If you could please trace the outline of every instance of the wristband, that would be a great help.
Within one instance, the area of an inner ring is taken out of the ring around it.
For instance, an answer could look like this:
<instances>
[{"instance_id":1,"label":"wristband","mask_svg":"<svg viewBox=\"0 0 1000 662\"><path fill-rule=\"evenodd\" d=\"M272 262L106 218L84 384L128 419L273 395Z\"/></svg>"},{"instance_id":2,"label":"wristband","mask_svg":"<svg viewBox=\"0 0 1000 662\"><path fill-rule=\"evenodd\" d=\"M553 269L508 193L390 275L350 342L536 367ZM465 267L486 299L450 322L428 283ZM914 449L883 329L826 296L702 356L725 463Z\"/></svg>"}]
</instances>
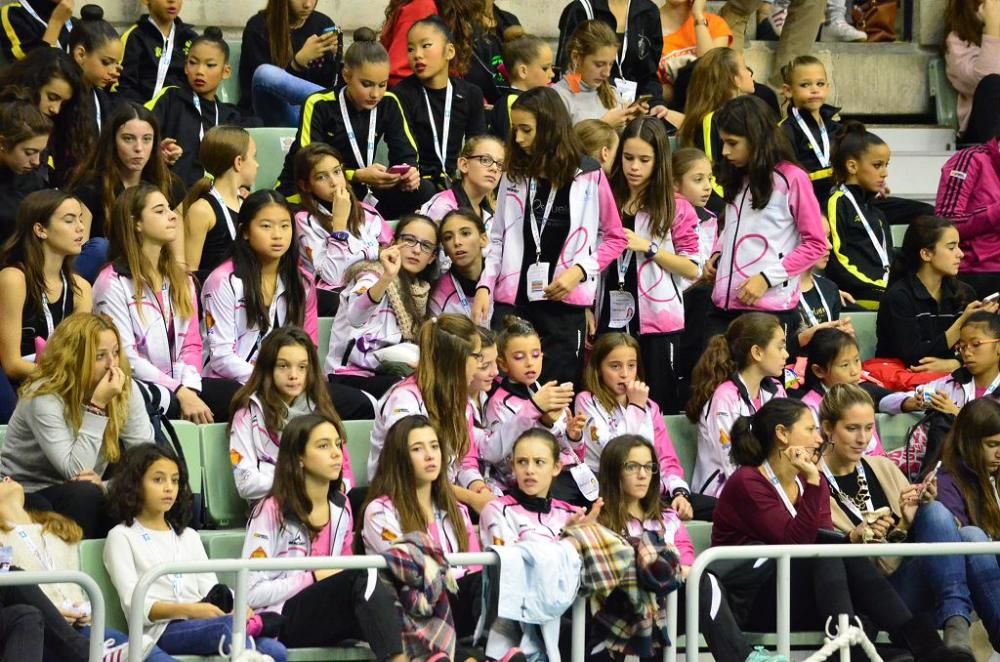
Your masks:
<instances>
[{"instance_id":1,"label":"wristband","mask_svg":"<svg viewBox=\"0 0 1000 662\"><path fill-rule=\"evenodd\" d=\"M95 404L91 401L83 405L84 409L89 412L98 416L107 417L107 412L105 408L102 408Z\"/></svg>"},{"instance_id":2,"label":"wristband","mask_svg":"<svg viewBox=\"0 0 1000 662\"><path fill-rule=\"evenodd\" d=\"M682 496L690 502L691 492L687 489L682 487L678 487L672 491L671 496L672 498L676 498L678 496Z\"/></svg>"}]
</instances>

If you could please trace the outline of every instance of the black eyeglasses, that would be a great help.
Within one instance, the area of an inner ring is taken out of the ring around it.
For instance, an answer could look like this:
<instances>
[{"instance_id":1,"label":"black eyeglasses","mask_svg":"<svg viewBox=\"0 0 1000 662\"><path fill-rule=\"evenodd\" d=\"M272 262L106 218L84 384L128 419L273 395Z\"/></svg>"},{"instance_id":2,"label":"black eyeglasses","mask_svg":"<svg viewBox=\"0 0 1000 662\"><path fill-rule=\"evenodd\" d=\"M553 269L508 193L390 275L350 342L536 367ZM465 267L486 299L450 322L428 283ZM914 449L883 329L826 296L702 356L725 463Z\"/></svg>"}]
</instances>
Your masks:
<instances>
[{"instance_id":1,"label":"black eyeglasses","mask_svg":"<svg viewBox=\"0 0 1000 662\"><path fill-rule=\"evenodd\" d=\"M470 159L476 159L484 167L489 168L495 165L499 171L503 172L506 164L502 161L498 160L489 155L483 154L481 155L471 155L465 158Z\"/></svg>"},{"instance_id":2,"label":"black eyeglasses","mask_svg":"<svg viewBox=\"0 0 1000 662\"><path fill-rule=\"evenodd\" d=\"M434 253L437 248L437 244L436 243L424 240L420 240L415 236L408 234L403 234L398 237L399 241L406 246L411 248L419 246L422 252L429 254Z\"/></svg>"}]
</instances>

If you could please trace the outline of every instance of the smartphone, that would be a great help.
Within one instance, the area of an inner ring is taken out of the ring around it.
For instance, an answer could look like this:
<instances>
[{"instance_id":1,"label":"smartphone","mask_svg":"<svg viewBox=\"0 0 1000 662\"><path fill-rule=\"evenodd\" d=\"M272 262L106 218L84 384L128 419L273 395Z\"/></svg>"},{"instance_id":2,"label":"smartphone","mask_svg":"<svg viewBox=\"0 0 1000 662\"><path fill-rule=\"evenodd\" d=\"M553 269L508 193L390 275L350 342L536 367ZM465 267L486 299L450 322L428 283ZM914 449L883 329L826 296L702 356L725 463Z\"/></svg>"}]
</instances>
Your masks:
<instances>
[{"instance_id":1,"label":"smartphone","mask_svg":"<svg viewBox=\"0 0 1000 662\"><path fill-rule=\"evenodd\" d=\"M941 461L938 461L934 467L924 478L918 489L918 497L922 495L927 485L935 478L938 471L942 463Z\"/></svg>"},{"instance_id":2,"label":"smartphone","mask_svg":"<svg viewBox=\"0 0 1000 662\"><path fill-rule=\"evenodd\" d=\"M653 98L652 94L645 94L647 95L642 95L636 98L630 105L635 106L643 104L648 104Z\"/></svg>"},{"instance_id":3,"label":"smartphone","mask_svg":"<svg viewBox=\"0 0 1000 662\"><path fill-rule=\"evenodd\" d=\"M340 33L340 28L335 24L322 30L321 34L326 35L332 33Z\"/></svg>"},{"instance_id":4,"label":"smartphone","mask_svg":"<svg viewBox=\"0 0 1000 662\"><path fill-rule=\"evenodd\" d=\"M388 174L399 175L405 175L409 171L412 166L405 164L398 165L394 165L389 167L386 171Z\"/></svg>"},{"instance_id":5,"label":"smartphone","mask_svg":"<svg viewBox=\"0 0 1000 662\"><path fill-rule=\"evenodd\" d=\"M1000 300L1000 292L996 292L984 298L983 302L986 303L992 302Z\"/></svg>"}]
</instances>

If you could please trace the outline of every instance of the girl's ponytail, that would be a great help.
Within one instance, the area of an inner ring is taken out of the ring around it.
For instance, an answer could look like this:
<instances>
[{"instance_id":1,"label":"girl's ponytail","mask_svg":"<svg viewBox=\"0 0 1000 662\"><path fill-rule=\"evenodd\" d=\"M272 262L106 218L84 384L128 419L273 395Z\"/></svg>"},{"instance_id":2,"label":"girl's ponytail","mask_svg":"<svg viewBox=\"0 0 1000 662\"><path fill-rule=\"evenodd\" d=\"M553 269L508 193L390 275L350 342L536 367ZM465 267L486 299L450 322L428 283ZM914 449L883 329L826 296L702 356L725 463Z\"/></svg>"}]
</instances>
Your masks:
<instances>
[{"instance_id":1,"label":"girl's ponytail","mask_svg":"<svg viewBox=\"0 0 1000 662\"><path fill-rule=\"evenodd\" d=\"M740 466L759 466L768 455L764 451L764 444L756 437L753 422L754 416L741 416L734 422L730 432L730 459L733 464Z\"/></svg>"},{"instance_id":2,"label":"girl's ponytail","mask_svg":"<svg viewBox=\"0 0 1000 662\"><path fill-rule=\"evenodd\" d=\"M705 350L694 367L691 378L692 392L686 411L688 419L693 423L697 423L700 417L702 409L711 398L716 388L730 377L737 370L737 366L730 353L729 344L724 334L717 334L711 338Z\"/></svg>"},{"instance_id":3,"label":"girl's ponytail","mask_svg":"<svg viewBox=\"0 0 1000 662\"><path fill-rule=\"evenodd\" d=\"M813 414L802 401L791 398L775 398L764 404L755 414L738 418L730 430L730 459L734 465L756 467L762 465L774 448L776 441L776 430L779 425L789 431L795 423L799 421L804 413Z\"/></svg>"}]
</instances>

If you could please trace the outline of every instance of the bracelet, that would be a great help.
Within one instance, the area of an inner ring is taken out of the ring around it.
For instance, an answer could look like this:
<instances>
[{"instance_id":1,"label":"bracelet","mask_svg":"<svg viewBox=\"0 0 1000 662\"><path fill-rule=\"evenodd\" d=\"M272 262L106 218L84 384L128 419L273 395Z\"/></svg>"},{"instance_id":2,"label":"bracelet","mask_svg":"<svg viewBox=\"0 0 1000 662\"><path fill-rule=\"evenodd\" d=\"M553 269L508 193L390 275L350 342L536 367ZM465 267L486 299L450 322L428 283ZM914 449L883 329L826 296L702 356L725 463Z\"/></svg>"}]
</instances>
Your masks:
<instances>
[{"instance_id":1,"label":"bracelet","mask_svg":"<svg viewBox=\"0 0 1000 662\"><path fill-rule=\"evenodd\" d=\"M83 405L85 410L93 414L100 416L107 417L107 410L98 406L92 402L89 402Z\"/></svg>"}]
</instances>

